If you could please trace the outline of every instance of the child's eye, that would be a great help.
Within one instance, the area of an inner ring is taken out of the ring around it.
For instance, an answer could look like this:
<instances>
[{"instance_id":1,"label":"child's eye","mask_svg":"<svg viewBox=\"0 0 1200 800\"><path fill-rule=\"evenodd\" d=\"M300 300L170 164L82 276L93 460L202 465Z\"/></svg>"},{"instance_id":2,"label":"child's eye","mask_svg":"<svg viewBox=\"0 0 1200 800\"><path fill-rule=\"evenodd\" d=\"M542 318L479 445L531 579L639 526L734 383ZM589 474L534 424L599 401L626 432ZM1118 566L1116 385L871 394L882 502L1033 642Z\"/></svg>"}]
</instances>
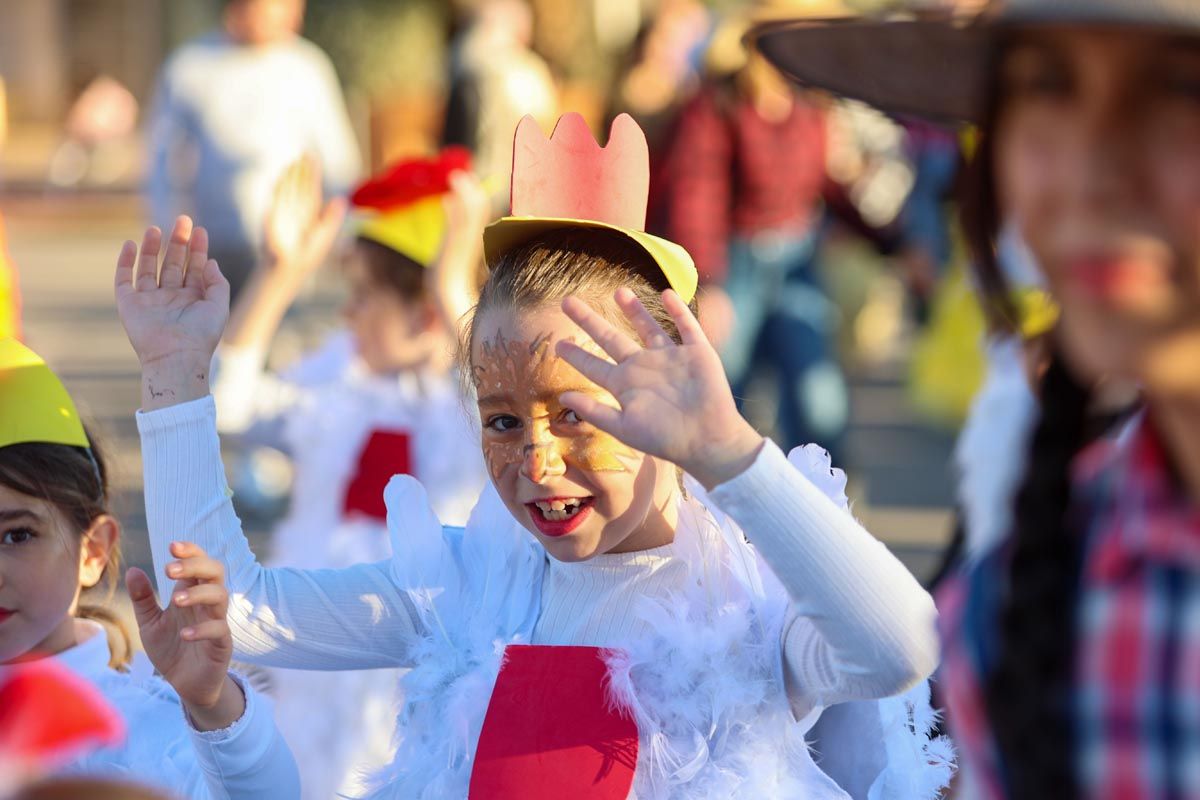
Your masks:
<instances>
[{"instance_id":1,"label":"child's eye","mask_svg":"<svg viewBox=\"0 0 1200 800\"><path fill-rule=\"evenodd\" d=\"M583 421L574 410L566 409L563 413L563 421L570 424L578 424L583 422Z\"/></svg>"},{"instance_id":2,"label":"child's eye","mask_svg":"<svg viewBox=\"0 0 1200 800\"><path fill-rule=\"evenodd\" d=\"M511 415L496 415L489 418L484 426L491 430L502 433L516 429L520 424L518 419Z\"/></svg>"},{"instance_id":3,"label":"child's eye","mask_svg":"<svg viewBox=\"0 0 1200 800\"><path fill-rule=\"evenodd\" d=\"M25 528L18 528L4 532L0 537L0 544L7 545L18 545L27 543L37 536L31 529Z\"/></svg>"}]
</instances>

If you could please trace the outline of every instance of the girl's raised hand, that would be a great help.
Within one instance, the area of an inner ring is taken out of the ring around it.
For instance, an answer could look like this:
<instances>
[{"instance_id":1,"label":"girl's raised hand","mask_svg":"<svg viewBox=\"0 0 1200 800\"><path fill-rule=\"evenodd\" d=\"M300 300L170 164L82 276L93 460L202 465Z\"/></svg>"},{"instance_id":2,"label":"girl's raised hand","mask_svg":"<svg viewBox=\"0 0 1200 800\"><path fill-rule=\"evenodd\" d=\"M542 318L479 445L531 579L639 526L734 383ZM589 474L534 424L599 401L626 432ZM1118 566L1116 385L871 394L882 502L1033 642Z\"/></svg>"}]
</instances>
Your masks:
<instances>
[{"instance_id":1,"label":"girl's raised hand","mask_svg":"<svg viewBox=\"0 0 1200 800\"><path fill-rule=\"evenodd\" d=\"M333 246L347 210L347 202L342 198L336 198L323 205L323 190L320 164L313 155L304 155L290 165L276 183L272 203L266 217L264 234L268 268L274 273L299 283L322 265Z\"/></svg>"},{"instance_id":2,"label":"girl's raised hand","mask_svg":"<svg viewBox=\"0 0 1200 800\"><path fill-rule=\"evenodd\" d=\"M643 343L638 343L577 298L570 297L563 301L563 312L584 330L613 360L605 360L568 341L559 341L556 352L590 380L612 393L621 407L612 408L583 393L565 392L561 401L586 420L634 448L677 464L710 489L740 474L753 462L764 440L739 413L718 355L690 310L674 291L664 292L663 301L680 332L682 344L675 344L629 289L619 289L614 298Z\"/></svg>"},{"instance_id":3,"label":"girl's raised hand","mask_svg":"<svg viewBox=\"0 0 1200 800\"><path fill-rule=\"evenodd\" d=\"M208 257L208 237L204 228L194 228L190 217L178 217L158 267L163 234L156 226L146 230L140 249L130 240L121 249L115 270L115 295L122 324L143 368L143 410L149 410L201 397L208 393L208 373L211 360L228 316L230 289L216 262Z\"/></svg>"},{"instance_id":4,"label":"girl's raised hand","mask_svg":"<svg viewBox=\"0 0 1200 800\"><path fill-rule=\"evenodd\" d=\"M157 670L174 688L198 727L212 729L227 727L238 719L244 711L244 696L228 675L233 649L231 634L226 618L229 599L222 566L195 544L176 542L171 544L171 554L180 560L167 565L168 576L176 578L170 603L165 610L160 607L148 577L141 569L131 568L126 575L126 586L132 603L145 652Z\"/></svg>"}]
</instances>

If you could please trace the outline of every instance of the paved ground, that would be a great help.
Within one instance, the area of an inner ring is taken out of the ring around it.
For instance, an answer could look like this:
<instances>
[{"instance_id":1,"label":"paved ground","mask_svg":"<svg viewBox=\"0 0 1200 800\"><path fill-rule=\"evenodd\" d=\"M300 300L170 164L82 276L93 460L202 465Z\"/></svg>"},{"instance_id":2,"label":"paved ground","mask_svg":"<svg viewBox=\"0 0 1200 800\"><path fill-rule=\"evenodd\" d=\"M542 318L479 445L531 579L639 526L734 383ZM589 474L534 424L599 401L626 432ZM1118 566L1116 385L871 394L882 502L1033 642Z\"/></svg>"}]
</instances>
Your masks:
<instances>
[{"instance_id":1,"label":"paved ground","mask_svg":"<svg viewBox=\"0 0 1200 800\"><path fill-rule=\"evenodd\" d=\"M24 293L26 338L58 371L99 434L115 467L116 509L126 524L125 551L130 564L149 566L141 498L141 466L133 414L139 403L138 367L115 313L111 293L112 265L123 239L140 237L142 218L138 200L130 196L28 194L0 199L13 256L19 266ZM901 381L902 364L888 363L852 375L853 426L847 448L856 513L923 578L928 574L947 535L953 491L948 462L952 441L948 434L933 431L917 422L908 410ZM330 293L321 290L291 323L302 332L328 317ZM262 544L261 532L256 530L251 543Z\"/></svg>"}]
</instances>

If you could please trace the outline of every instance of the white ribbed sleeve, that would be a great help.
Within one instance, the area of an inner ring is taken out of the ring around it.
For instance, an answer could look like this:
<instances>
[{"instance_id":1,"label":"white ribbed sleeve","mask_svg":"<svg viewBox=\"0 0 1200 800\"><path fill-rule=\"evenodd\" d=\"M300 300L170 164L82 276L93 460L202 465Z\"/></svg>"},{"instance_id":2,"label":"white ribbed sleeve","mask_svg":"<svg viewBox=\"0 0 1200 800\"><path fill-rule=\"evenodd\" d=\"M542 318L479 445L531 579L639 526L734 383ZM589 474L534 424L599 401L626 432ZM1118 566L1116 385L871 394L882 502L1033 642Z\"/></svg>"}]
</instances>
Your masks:
<instances>
[{"instance_id":1,"label":"white ribbed sleeve","mask_svg":"<svg viewBox=\"0 0 1200 800\"><path fill-rule=\"evenodd\" d=\"M889 550L792 466L780 449L768 441L752 466L736 478L714 489L709 498L738 524L782 582L793 602L793 613L784 632L784 652L789 696L798 718L814 708L850 700L886 697L906 690L931 674L939 659L934 600Z\"/></svg>"},{"instance_id":2,"label":"white ribbed sleeve","mask_svg":"<svg viewBox=\"0 0 1200 800\"><path fill-rule=\"evenodd\" d=\"M237 653L248 661L271 666L305 669L361 669L408 665L407 649L417 631L418 617L409 599L398 591L390 579L388 561L336 570L266 569L259 564L249 548L232 505L220 455L212 396L197 400L136 416L143 449L146 512L156 579L164 604L172 582L163 573L170 560L169 543L177 540L194 542L224 566L231 598L228 617Z\"/></svg>"}]
</instances>

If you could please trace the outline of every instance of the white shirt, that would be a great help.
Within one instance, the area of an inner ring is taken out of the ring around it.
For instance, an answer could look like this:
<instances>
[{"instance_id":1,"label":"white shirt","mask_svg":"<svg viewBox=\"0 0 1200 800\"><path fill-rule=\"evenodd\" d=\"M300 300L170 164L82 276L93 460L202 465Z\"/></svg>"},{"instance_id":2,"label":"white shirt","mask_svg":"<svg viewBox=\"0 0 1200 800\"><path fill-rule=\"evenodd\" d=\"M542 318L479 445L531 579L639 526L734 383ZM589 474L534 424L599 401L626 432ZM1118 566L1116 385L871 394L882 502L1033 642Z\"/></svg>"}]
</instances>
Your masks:
<instances>
[{"instance_id":1,"label":"white shirt","mask_svg":"<svg viewBox=\"0 0 1200 800\"><path fill-rule=\"evenodd\" d=\"M299 777L294 759L274 724L269 700L256 694L246 682L234 676L245 695L246 707L242 717L226 729L202 732L190 725L177 694L166 682L152 675L147 661L136 662L129 674L109 668L110 653L106 634L98 623L80 619L77 623L78 644L53 658L94 685L125 719L128 735L123 745L93 752L66 768L71 774L98 774L133 781L196 800L281 800L299 797Z\"/></svg>"},{"instance_id":2,"label":"white shirt","mask_svg":"<svg viewBox=\"0 0 1200 800\"><path fill-rule=\"evenodd\" d=\"M885 697L907 690L932 672L938 660L933 599L888 549L786 462L784 454L769 441L749 470L712 491L710 499L738 524L784 585L793 604L782 642L789 697L798 718L821 706L851 700ZM146 508L152 551L160 585L168 585L161 571L170 560L169 542L187 536L225 565L231 597L229 619L238 653L249 661L274 666L308 669L357 669L412 665L409 649L421 624L409 598L396 590L387 561L336 570L308 571L262 568L251 553L230 502L215 427L214 403L210 397L136 416L143 447ZM579 569L595 572L591 599L579 595L592 588L555 577L571 570L553 565L534 634L543 643L597 645L604 630L569 613L571 604L587 606L589 619L612 618L614 625L631 624L620 604L625 595L669 585L669 576L653 564L662 553L652 551L613 567L609 578L600 574L612 563L605 559L586 561Z\"/></svg>"}]
</instances>

